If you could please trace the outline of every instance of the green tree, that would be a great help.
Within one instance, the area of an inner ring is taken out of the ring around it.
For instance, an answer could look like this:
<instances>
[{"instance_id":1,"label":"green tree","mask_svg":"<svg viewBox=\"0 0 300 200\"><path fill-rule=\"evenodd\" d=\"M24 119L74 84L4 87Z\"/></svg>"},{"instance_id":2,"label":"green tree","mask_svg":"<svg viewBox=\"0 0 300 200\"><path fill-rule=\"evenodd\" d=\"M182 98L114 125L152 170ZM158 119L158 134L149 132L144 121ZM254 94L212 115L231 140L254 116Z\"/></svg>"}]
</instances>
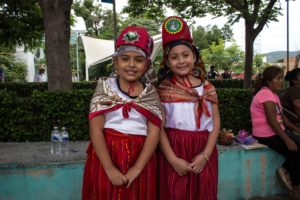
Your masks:
<instances>
[{"instance_id":1,"label":"green tree","mask_svg":"<svg viewBox=\"0 0 300 200\"><path fill-rule=\"evenodd\" d=\"M72 0L38 0L40 6L42 11L43 18L45 30L45 45L46 57L48 69L48 89L51 91L59 91L68 90L72 88L72 79L69 50L70 46L70 20L71 6L73 2Z\"/></svg>"},{"instance_id":2,"label":"green tree","mask_svg":"<svg viewBox=\"0 0 300 200\"><path fill-rule=\"evenodd\" d=\"M168 7L173 8L181 16L186 18L199 17L204 17L208 12L218 17L223 16L228 16L228 23L231 25L243 18L245 21L245 64L244 69L245 73L244 86L246 88L250 88L252 84L252 76L253 54L254 56L253 48L254 42L259 33L263 30L264 26L271 21L277 21L277 18L280 13L280 4L278 0L246 0L242 1L232 0L218 0L214 1L208 0L182 1L172 0L155 0L149 2L150 6L162 3ZM129 0L129 7L133 2L137 4L134 6L140 6L135 2L140 2L136 0ZM156 9L161 9L160 7L156 7Z\"/></svg>"},{"instance_id":3,"label":"green tree","mask_svg":"<svg viewBox=\"0 0 300 200\"><path fill-rule=\"evenodd\" d=\"M72 89L71 70L69 59L70 21L71 21L70 16L71 7L73 0L17 0L13 1L9 0L4 0L0 2L1 7L0 12L1 21L0 19L0 44L11 45L20 44L30 48L38 47L44 36L43 29L45 32L45 41L46 57L48 69L48 89L51 91L56 91Z\"/></svg>"},{"instance_id":4,"label":"green tree","mask_svg":"<svg viewBox=\"0 0 300 200\"><path fill-rule=\"evenodd\" d=\"M193 37L193 41L198 48L202 50L202 49L206 49L209 48L210 45L207 38L206 37L206 31L205 27L199 26L194 29L193 29L192 33Z\"/></svg>"},{"instance_id":5,"label":"green tree","mask_svg":"<svg viewBox=\"0 0 300 200\"><path fill-rule=\"evenodd\" d=\"M0 45L3 45L13 47L17 45L21 46L22 45L27 49L33 49L41 45L43 38L44 32L43 21L40 8L36 0L1 0L0 3Z\"/></svg>"},{"instance_id":6,"label":"green tree","mask_svg":"<svg viewBox=\"0 0 300 200\"><path fill-rule=\"evenodd\" d=\"M192 33L194 42L196 46L200 49L204 49L209 48L209 47L214 41L216 45L217 43L218 45L219 39L221 39L225 41L229 41L232 39L233 35L233 33L231 29L228 25L226 25L220 29L215 25L211 27L210 25L209 25L205 27L199 26L194 29Z\"/></svg>"},{"instance_id":7,"label":"green tree","mask_svg":"<svg viewBox=\"0 0 300 200\"><path fill-rule=\"evenodd\" d=\"M226 69L231 70L236 72L240 71L239 68L241 61L242 63L243 57L243 53L239 48L237 44L232 44L231 46L227 47L226 47L224 42L221 38L218 43L217 45L214 41L213 44L208 49L204 49L202 52L202 57L206 66L210 66L213 65L215 66L217 70L222 70Z\"/></svg>"},{"instance_id":8,"label":"green tree","mask_svg":"<svg viewBox=\"0 0 300 200\"><path fill-rule=\"evenodd\" d=\"M15 48L5 47L1 45L0 46L0 65L3 69L5 74L5 81L8 82L16 81L19 82L25 82L26 80L26 75L27 71L26 66L24 63L19 61L15 59L14 52Z\"/></svg>"},{"instance_id":9,"label":"green tree","mask_svg":"<svg viewBox=\"0 0 300 200\"><path fill-rule=\"evenodd\" d=\"M255 69L254 71L257 73L262 71L263 61L263 57L265 57L261 54L256 54L254 57L254 68L255 66L254 70Z\"/></svg>"},{"instance_id":10,"label":"green tree","mask_svg":"<svg viewBox=\"0 0 300 200\"><path fill-rule=\"evenodd\" d=\"M87 30L86 36L87 35L93 37L104 39L112 39L114 38L113 31L113 14L111 10L107 10L102 8L101 4L96 4L95 5L94 0L86 0L82 1L76 0L72 6L74 10L76 16L82 16L86 24ZM117 14L117 22L119 21L118 16ZM117 30L118 28L118 22L117 24Z\"/></svg>"},{"instance_id":11,"label":"green tree","mask_svg":"<svg viewBox=\"0 0 300 200\"><path fill-rule=\"evenodd\" d=\"M128 0L128 6L126 6L123 10L123 12L129 14L130 17L135 18L139 17L153 20L157 23L161 23L162 21L165 17L164 13L165 13L164 5L163 1L159 0L151 0L153 1L145 0Z\"/></svg>"},{"instance_id":12,"label":"green tree","mask_svg":"<svg viewBox=\"0 0 300 200\"><path fill-rule=\"evenodd\" d=\"M159 24L155 23L155 21L150 19L144 18L134 18L130 17L125 20L121 22L121 28L120 30L130 25L132 25L134 24L138 26L142 26L147 28L151 36L152 36L156 35L160 33L159 28Z\"/></svg>"}]
</instances>

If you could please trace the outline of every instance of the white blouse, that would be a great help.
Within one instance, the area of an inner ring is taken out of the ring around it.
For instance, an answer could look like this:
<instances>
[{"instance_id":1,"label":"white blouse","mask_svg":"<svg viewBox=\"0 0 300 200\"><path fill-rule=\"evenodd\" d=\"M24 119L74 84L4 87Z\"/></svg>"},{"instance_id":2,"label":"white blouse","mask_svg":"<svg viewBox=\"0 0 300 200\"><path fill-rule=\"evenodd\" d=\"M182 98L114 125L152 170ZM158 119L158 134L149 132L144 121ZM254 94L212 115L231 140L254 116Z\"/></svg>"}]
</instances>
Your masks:
<instances>
[{"instance_id":1,"label":"white blouse","mask_svg":"<svg viewBox=\"0 0 300 200\"><path fill-rule=\"evenodd\" d=\"M210 114L210 118L204 114L202 114L200 121L201 121L200 125L200 129L198 129L196 125L195 112L194 110L195 106L195 102L182 102L162 103L166 113L166 122L165 127L191 131L201 131L206 130L210 132L212 131L213 127L212 109L212 105L211 102L207 101L206 102ZM203 84L200 86L195 88L198 92L199 96L203 94L204 89Z\"/></svg>"},{"instance_id":2,"label":"white blouse","mask_svg":"<svg viewBox=\"0 0 300 200\"><path fill-rule=\"evenodd\" d=\"M124 118L123 115L122 111L122 107L118 109L117 110L106 113L105 114L105 123L104 128L110 128L126 134L138 135L142 135L147 136L147 122L148 120L141 114L133 108L131 108L130 112L127 114L129 114L129 118ZM110 78L106 80L106 81L121 98L125 100L130 100L130 97L125 94L118 88L117 81L115 78Z\"/></svg>"}]
</instances>

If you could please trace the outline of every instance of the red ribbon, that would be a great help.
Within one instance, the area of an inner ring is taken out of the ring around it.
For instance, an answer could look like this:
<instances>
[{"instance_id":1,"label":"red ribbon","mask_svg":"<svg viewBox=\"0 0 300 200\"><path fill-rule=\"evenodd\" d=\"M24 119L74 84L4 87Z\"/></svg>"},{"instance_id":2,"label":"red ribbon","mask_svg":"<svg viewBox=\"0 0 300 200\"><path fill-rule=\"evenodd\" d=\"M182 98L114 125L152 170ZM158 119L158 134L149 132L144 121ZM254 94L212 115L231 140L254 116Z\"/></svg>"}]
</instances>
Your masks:
<instances>
[{"instance_id":1,"label":"red ribbon","mask_svg":"<svg viewBox=\"0 0 300 200\"><path fill-rule=\"evenodd\" d=\"M126 102L123 106L122 110L123 116L123 117L127 119L128 117L129 119L129 113L131 110L132 104L134 103L130 102Z\"/></svg>"}]
</instances>

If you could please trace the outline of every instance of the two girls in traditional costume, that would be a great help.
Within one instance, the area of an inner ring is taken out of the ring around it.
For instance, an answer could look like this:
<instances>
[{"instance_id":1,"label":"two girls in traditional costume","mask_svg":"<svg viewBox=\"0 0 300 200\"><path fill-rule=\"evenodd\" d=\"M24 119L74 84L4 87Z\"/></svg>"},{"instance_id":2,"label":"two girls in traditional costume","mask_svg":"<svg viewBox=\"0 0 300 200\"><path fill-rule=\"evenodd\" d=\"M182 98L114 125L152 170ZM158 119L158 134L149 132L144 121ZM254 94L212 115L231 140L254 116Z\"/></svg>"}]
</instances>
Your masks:
<instances>
[{"instance_id":1,"label":"two girls in traditional costume","mask_svg":"<svg viewBox=\"0 0 300 200\"><path fill-rule=\"evenodd\" d=\"M143 77L147 77L147 71L150 71L151 63L150 56L152 52L153 45L153 41L145 28L136 26L129 26L123 30L118 38L116 45L117 49L113 61L118 75L116 78L100 79L90 105L90 134L91 142L87 151L87 158L84 173L82 196L82 200L103 199L120 199L155 200L157 197L156 186L157 174L157 163L155 150L159 141L159 135L162 117L161 112L161 106L156 89L150 84L141 81Z\"/></svg>"},{"instance_id":2,"label":"two girls in traditional costume","mask_svg":"<svg viewBox=\"0 0 300 200\"><path fill-rule=\"evenodd\" d=\"M213 85L205 79L203 62L201 61L199 52L193 43L189 29L185 21L178 17L173 16L166 19L163 24L162 29L162 39L164 55L163 60L163 67L159 73L160 83L158 89L160 98L164 109L165 115L164 129L161 130L160 146L163 154L159 159L159 200L204 200L208 199L213 200L217 199L218 165L218 158L216 146L217 139L220 127L220 119L219 115L217 94Z\"/></svg>"}]
</instances>

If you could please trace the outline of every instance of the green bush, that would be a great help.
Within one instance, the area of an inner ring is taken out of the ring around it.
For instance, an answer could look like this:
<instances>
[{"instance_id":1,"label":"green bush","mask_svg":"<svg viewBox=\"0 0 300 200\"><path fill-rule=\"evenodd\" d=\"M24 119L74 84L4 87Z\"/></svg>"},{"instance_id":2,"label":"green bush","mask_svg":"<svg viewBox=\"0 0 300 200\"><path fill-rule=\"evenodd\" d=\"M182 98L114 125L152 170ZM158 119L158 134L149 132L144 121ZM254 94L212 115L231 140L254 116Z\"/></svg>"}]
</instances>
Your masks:
<instances>
[{"instance_id":1,"label":"green bush","mask_svg":"<svg viewBox=\"0 0 300 200\"><path fill-rule=\"evenodd\" d=\"M252 99L252 90L248 89L229 89L221 88L217 90L219 101L219 109L221 121L221 128L232 129L235 134L237 134L239 130L244 129L249 130L247 131L251 130L251 125L250 106Z\"/></svg>"},{"instance_id":2,"label":"green bush","mask_svg":"<svg viewBox=\"0 0 300 200\"><path fill-rule=\"evenodd\" d=\"M11 91L15 92L19 96L27 97L32 95L34 91L44 91L48 90L48 86L47 83L41 83L33 82L23 83L9 82L7 83L1 83L0 86L0 90L6 89L7 91ZM216 88L243 88L243 80L239 79L230 79L226 80L210 80L210 82L212 82ZM77 90L80 89L93 89L93 91L96 87L97 82L95 81L90 81L88 82L74 82L73 85L73 89Z\"/></svg>"},{"instance_id":3,"label":"green bush","mask_svg":"<svg viewBox=\"0 0 300 200\"><path fill-rule=\"evenodd\" d=\"M245 80L241 79L227 79L219 80L213 79L209 79L210 82L217 88L241 88L242 90L243 86L243 81ZM254 79L252 82L252 86L254 83Z\"/></svg>"},{"instance_id":4,"label":"green bush","mask_svg":"<svg viewBox=\"0 0 300 200\"><path fill-rule=\"evenodd\" d=\"M55 125L60 127L65 126L69 132L71 140L86 140L89 138L88 127L88 121L89 105L94 89L77 89L69 92L51 92L34 90L30 96L19 96L17 92L5 89L0 91L0 120L2 125L0 127L0 141L4 142L41 141L50 141L50 133ZM241 129L251 130L250 112L249 109L252 98L252 94L251 90L237 89L228 89L221 88L217 89L219 100L219 107L221 119L221 128L233 129L235 134ZM84 85L88 88L93 84L88 83ZM78 86L79 88L84 86Z\"/></svg>"},{"instance_id":5,"label":"green bush","mask_svg":"<svg viewBox=\"0 0 300 200\"><path fill-rule=\"evenodd\" d=\"M30 141L50 141L50 134L53 126L66 127L70 135L71 140L86 140L89 138L88 131L88 121L89 103L93 93L93 90L77 90L69 92L61 92L53 93L46 91L41 92L39 91L34 91L32 95L28 97L19 97L16 93L5 90L0 90L0 96L2 97L0 101L1 108L0 109L0 118L2 126L0 126L0 141L9 141L13 142Z\"/></svg>"},{"instance_id":6,"label":"green bush","mask_svg":"<svg viewBox=\"0 0 300 200\"><path fill-rule=\"evenodd\" d=\"M11 91L16 92L16 93L18 96L27 97L32 95L34 91L47 91L48 89L48 84L45 82L38 82L22 83L10 82L8 83L1 83L0 86L0 90L6 89L7 91ZM93 91L96 87L97 83L96 81L90 81L88 82L74 82L73 85L73 89L77 90L84 89L93 89Z\"/></svg>"}]
</instances>

